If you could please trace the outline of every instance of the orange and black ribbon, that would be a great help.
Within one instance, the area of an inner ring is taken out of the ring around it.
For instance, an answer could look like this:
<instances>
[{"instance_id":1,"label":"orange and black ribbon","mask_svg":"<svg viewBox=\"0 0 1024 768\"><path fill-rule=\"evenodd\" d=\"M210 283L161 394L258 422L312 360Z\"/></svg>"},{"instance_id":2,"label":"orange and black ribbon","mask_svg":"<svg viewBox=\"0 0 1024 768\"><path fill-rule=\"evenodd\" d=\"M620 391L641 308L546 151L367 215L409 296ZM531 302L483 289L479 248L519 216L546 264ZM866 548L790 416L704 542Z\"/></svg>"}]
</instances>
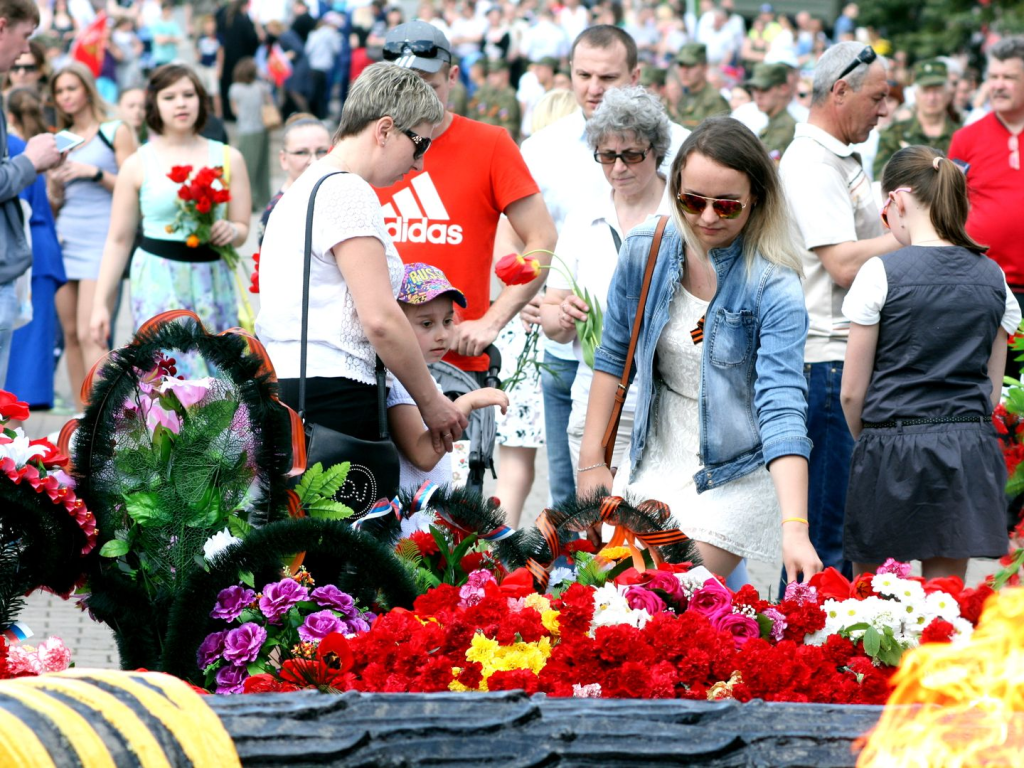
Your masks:
<instances>
[{"instance_id":1,"label":"orange and black ribbon","mask_svg":"<svg viewBox=\"0 0 1024 768\"><path fill-rule=\"evenodd\" d=\"M704 334L705 318L703 315L697 322L696 328L690 331L694 346L703 342Z\"/></svg>"}]
</instances>

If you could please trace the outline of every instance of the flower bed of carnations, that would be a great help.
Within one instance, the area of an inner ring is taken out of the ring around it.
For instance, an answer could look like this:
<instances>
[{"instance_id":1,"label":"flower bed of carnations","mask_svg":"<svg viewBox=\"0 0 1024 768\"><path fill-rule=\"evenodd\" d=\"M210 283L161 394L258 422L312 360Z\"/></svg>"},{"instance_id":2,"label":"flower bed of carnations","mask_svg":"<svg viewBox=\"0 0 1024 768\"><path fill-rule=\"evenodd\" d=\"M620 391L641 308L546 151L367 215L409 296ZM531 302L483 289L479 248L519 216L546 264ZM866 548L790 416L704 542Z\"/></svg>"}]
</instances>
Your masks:
<instances>
[{"instance_id":1,"label":"flower bed of carnations","mask_svg":"<svg viewBox=\"0 0 1024 768\"><path fill-rule=\"evenodd\" d=\"M909 576L909 566L890 561L875 574L862 576L852 583L830 568L804 585L792 584L778 605L761 600L750 585L733 594L705 569L667 565L641 572L630 567L599 587L575 582L556 595L538 595L522 572L498 575L487 569L474 570L463 585L439 584L418 597L412 611L396 609L372 618L372 624L351 619L363 615L333 585L315 589L312 575L300 572L290 588L287 579L256 592L240 586L223 590L210 616L236 624L210 636L196 658L215 692L293 691L303 687L371 692L494 691L518 689L566 697L725 699L882 705L888 693L888 679L904 651L925 642L963 642L969 637L991 588L965 589L958 578L925 581ZM288 632L301 641L289 648Z\"/></svg>"}]
</instances>

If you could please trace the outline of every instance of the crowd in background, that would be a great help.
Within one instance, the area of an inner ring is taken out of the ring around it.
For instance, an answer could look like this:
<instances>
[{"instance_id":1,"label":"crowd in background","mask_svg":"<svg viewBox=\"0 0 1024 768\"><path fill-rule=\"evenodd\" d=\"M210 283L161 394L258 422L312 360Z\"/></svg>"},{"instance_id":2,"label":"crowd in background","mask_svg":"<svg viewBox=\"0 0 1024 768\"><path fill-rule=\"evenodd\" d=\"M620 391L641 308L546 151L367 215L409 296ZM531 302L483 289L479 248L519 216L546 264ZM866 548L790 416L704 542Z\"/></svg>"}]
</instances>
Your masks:
<instances>
[{"instance_id":1,"label":"crowd in background","mask_svg":"<svg viewBox=\"0 0 1024 768\"><path fill-rule=\"evenodd\" d=\"M220 244L245 242L251 214L262 214L263 226L284 193L310 165L327 156L352 83L374 62L393 61L394 32L411 21L403 6L310 0L234 0L203 12L165 0L110 0L106 6L87 0L44 1L29 51L17 56L2 82L7 129L16 141L63 129L90 140L24 193L33 219L32 321L15 332L6 387L38 409L54 407L53 366L64 357L75 395L86 372L107 350L110 317L97 327L96 306L119 305L122 276L132 275L132 309L137 321L174 301L155 286L199 298L229 327L235 299L227 275L206 264L200 280L194 263L159 273L148 259L128 258L170 222L167 210L154 215L154 174L186 156L234 166L233 200L218 233ZM1024 102L1024 84L1016 71L986 78L986 54L1001 45L998 33L986 37L983 49L924 59L893 47L877 29L858 25L858 5L849 3L835 20L816 17L806 10L791 16L764 3L754 14L740 15L731 0L691 3L621 2L446 0L420 3L412 17L435 28L458 75L439 89L449 113L501 128L519 145L562 240L566 230L585 239L558 207L559 192L548 190L536 163L544 127L568 114L589 121L603 98L574 71L573 44L589 28L604 24L625 31L636 46L638 81L670 121L665 147L641 191L649 215L665 209L665 171L687 132L716 116L731 116L750 129L777 164L823 102L836 96L816 91L816 66L839 43L857 54L837 82L858 66L887 61L864 130L833 131L868 181L880 182L890 157L910 145L925 145L946 154L958 130L983 120L1009 98ZM498 493L518 515L530 483L536 448L547 441L550 459L570 467L566 485L555 488L564 471L551 467L553 499L574 489L583 431L582 415L553 425L543 372L526 385L528 401L513 399L509 417L498 428L506 472ZM172 117L156 101L176 89L206 99L178 139ZM513 363L525 340L517 319L493 337ZM114 191L121 173L133 179L134 214L123 214ZM553 318L543 325L538 301L522 315L562 342L572 341ZM548 373L578 354L552 344L538 359ZM503 218L491 252L530 241L518 231L502 235ZM1019 171L1018 126L1010 125L1010 167ZM281 190L271 189L271 164L278 160L287 179ZM554 280L555 305L569 298L571 283ZM564 394L565 403L586 401L589 387ZM644 219L619 213L624 234ZM994 251L1015 294L1020 283ZM1024 52L1010 52L1007 59L1024 65ZM279 146L270 137L283 123ZM899 246L887 235L887 251Z\"/></svg>"}]
</instances>

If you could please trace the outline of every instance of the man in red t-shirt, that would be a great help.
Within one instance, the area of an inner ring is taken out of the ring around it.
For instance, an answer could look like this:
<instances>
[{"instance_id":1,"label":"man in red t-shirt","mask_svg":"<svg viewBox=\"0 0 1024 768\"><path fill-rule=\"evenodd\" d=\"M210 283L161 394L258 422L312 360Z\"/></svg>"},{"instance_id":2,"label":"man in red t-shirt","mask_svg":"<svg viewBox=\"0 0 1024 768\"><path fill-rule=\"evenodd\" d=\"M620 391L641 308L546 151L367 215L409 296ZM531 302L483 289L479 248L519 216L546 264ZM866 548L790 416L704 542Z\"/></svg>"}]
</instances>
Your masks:
<instances>
[{"instance_id":1,"label":"man in red t-shirt","mask_svg":"<svg viewBox=\"0 0 1024 768\"><path fill-rule=\"evenodd\" d=\"M952 159L968 163L967 179L971 207L967 222L967 232L977 241L990 247L988 253L1004 270L1009 286L1024 307L1024 219L1019 215L1024 206L1024 173L1021 162L1024 125L1024 36L1005 38L990 49L987 81L992 112L980 120L957 131L953 136L948 155Z\"/></svg>"},{"instance_id":2,"label":"man in red t-shirt","mask_svg":"<svg viewBox=\"0 0 1024 768\"><path fill-rule=\"evenodd\" d=\"M540 192L514 142L503 128L487 125L446 112L444 121L435 130L422 172L410 174L389 188L377 189L387 227L404 263L424 262L437 267L465 294L468 305L456 330L452 351L444 359L466 371L486 373L488 358L481 353L543 285L545 273L525 286L505 286L493 304L489 302L495 232L502 212L525 244L524 253L535 249L554 250L557 234ZM459 67L452 62L450 44L442 32L428 23L416 21L398 25L386 35L383 58L415 71L435 90L442 103L447 103L449 91L459 77ZM546 254L535 254L544 265L551 260Z\"/></svg>"}]
</instances>

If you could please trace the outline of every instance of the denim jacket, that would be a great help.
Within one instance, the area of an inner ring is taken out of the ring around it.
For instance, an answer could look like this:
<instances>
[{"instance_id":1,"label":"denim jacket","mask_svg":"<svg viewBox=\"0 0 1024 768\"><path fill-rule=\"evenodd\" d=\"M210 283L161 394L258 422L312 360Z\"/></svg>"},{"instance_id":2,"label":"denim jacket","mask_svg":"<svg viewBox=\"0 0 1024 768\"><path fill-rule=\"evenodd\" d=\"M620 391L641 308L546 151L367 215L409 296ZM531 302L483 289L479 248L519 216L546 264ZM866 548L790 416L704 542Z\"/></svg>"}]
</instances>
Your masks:
<instances>
[{"instance_id":1,"label":"denim jacket","mask_svg":"<svg viewBox=\"0 0 1024 768\"><path fill-rule=\"evenodd\" d=\"M749 268L743 255L741 236L728 248L714 249L708 254L717 274L717 289L705 316L702 368L699 388L700 470L693 476L698 492L727 483L785 454L809 457L811 446L806 427L807 401L802 359L809 321L798 274L757 256ZM657 418L655 362L656 345L669 319L669 306L684 273L683 240L671 219L664 232L644 313L630 378L642 373L631 445L632 480L640 463L652 418ZM608 295L601 344L596 352L594 369L621 378L656 221L652 220L633 229L625 241Z\"/></svg>"}]
</instances>

